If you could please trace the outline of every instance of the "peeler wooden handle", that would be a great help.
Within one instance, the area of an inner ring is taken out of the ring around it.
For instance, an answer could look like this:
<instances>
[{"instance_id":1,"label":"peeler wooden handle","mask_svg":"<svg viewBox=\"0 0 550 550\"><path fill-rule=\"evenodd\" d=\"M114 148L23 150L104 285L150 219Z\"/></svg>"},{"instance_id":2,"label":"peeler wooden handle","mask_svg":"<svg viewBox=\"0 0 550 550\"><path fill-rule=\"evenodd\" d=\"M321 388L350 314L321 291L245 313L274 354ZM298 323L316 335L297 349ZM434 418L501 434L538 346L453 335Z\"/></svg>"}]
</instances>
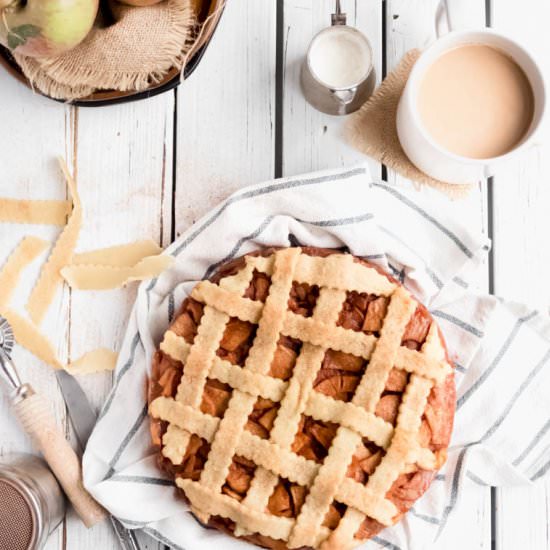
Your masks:
<instances>
[{"instance_id":1,"label":"peeler wooden handle","mask_svg":"<svg viewBox=\"0 0 550 550\"><path fill-rule=\"evenodd\" d=\"M107 513L92 497L86 490L83 485L81 464L76 454L57 426L54 418L49 409L47 402L39 395L33 392L31 388L27 385L27 392L14 402L15 411L22 425L31 438L36 449L41 452L58 480L82 521L88 528L107 518Z\"/></svg>"}]
</instances>

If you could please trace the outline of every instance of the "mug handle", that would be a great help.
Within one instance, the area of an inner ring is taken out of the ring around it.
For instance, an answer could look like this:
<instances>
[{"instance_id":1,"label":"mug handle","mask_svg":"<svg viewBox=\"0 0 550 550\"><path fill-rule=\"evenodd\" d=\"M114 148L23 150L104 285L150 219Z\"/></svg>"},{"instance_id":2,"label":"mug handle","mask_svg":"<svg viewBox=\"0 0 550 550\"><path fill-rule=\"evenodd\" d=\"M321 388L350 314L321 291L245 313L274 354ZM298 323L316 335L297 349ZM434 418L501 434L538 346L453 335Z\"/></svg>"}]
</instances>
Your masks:
<instances>
[{"instance_id":1,"label":"mug handle","mask_svg":"<svg viewBox=\"0 0 550 550\"><path fill-rule=\"evenodd\" d=\"M436 9L435 16L435 32L437 39L444 35L452 31L452 26L448 0L440 0Z\"/></svg>"}]
</instances>

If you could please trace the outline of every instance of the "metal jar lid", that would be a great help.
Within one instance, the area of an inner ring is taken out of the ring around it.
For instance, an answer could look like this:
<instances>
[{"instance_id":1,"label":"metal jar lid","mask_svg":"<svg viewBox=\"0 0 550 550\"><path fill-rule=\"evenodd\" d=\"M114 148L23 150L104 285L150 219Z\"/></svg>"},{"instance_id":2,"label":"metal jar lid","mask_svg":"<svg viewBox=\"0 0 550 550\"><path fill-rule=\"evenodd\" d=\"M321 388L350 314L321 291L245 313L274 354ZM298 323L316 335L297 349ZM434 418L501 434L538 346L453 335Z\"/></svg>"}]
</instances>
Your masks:
<instances>
[{"instance_id":1,"label":"metal jar lid","mask_svg":"<svg viewBox=\"0 0 550 550\"><path fill-rule=\"evenodd\" d=\"M31 455L23 455L19 454L0 459L0 534L0 550L37 550L41 548L49 535L57 526L63 518L64 510L64 498L58 485L53 475L41 460Z\"/></svg>"}]
</instances>

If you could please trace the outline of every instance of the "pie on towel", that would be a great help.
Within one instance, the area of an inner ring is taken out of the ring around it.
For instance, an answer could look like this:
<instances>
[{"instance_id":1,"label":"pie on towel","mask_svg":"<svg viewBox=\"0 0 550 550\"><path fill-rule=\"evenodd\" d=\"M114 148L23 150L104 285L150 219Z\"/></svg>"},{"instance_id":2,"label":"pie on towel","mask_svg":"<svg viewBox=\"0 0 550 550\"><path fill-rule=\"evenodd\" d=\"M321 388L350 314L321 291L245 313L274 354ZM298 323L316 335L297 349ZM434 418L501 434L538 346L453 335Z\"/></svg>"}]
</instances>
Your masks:
<instances>
[{"instance_id":1,"label":"pie on towel","mask_svg":"<svg viewBox=\"0 0 550 550\"><path fill-rule=\"evenodd\" d=\"M159 449L159 465L170 474L200 522L266 548L353 548L399 520L428 487L445 460L452 429L455 406L454 374L440 331L429 313L401 284L368 262L338 251L313 248L268 249L248 255L221 266L211 280L198 283L166 334L154 358L149 394L152 438Z\"/></svg>"}]
</instances>

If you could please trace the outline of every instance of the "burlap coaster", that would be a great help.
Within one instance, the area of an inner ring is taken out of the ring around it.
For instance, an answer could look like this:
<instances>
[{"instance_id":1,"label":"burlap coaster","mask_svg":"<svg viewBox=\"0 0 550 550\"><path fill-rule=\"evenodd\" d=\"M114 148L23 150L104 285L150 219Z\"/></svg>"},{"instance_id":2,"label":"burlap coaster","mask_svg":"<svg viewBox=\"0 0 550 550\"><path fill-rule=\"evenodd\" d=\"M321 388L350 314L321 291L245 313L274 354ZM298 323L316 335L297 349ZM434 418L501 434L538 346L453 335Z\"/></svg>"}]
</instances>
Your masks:
<instances>
[{"instance_id":1,"label":"burlap coaster","mask_svg":"<svg viewBox=\"0 0 550 550\"><path fill-rule=\"evenodd\" d=\"M399 100L413 66L421 52L415 48L406 54L395 69L386 78L370 98L350 119L345 130L346 136L351 145L363 153L372 157L408 179L420 185L427 185L435 188L445 193L452 198L464 198L475 186L471 184L451 184L432 178L419 170L406 156L399 142L396 126L396 116Z\"/></svg>"},{"instance_id":2,"label":"burlap coaster","mask_svg":"<svg viewBox=\"0 0 550 550\"><path fill-rule=\"evenodd\" d=\"M181 68L195 36L196 15L191 0L166 0L158 4L146 7L131 7L113 1L110 8L117 23L104 27L96 25L84 41L74 49L58 57L35 59L15 54L16 60L33 86L43 93L53 98L70 100L84 97L97 90L139 91L159 82L168 71L174 67Z\"/></svg>"}]
</instances>

